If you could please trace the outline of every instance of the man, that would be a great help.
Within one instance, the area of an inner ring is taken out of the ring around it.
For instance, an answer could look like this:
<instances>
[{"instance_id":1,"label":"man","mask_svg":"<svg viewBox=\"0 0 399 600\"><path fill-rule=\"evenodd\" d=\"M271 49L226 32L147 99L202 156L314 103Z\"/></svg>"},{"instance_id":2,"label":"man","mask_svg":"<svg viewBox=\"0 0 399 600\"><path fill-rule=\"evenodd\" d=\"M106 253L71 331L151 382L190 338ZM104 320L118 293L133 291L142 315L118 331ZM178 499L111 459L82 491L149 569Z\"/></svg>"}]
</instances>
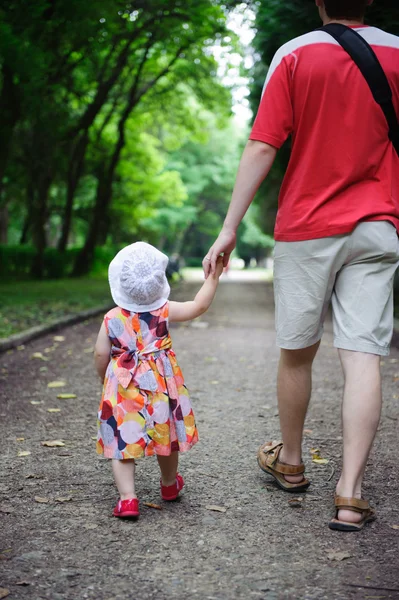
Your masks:
<instances>
[{"instance_id":1,"label":"man","mask_svg":"<svg viewBox=\"0 0 399 600\"><path fill-rule=\"evenodd\" d=\"M203 262L206 277L214 269L217 256L223 252L226 265L236 242L236 231L260 184L268 174L280 146L292 134L292 154L280 193L275 230L275 290L277 343L281 350L277 387L282 443L262 445L258 454L259 465L286 491L304 491L311 483L305 479L301 455L303 426L310 398L312 364L320 343L325 315L331 299L333 308L334 344L338 349L345 380L343 403L343 469L336 488L336 514L328 526L345 531L359 530L376 516L367 501L362 499L362 482L367 461L380 419L381 401L380 357L388 354L393 328L393 278L399 259L399 160L388 137L388 127L382 110L375 102L365 79L351 58L327 32L315 31L287 43L276 54L270 67L258 113L240 164L231 203L222 231ZM323 23L338 22L353 28L371 44L386 73L392 87L395 107L399 115L399 38L363 24L366 8L373 0L315 0Z\"/></svg>"}]
</instances>

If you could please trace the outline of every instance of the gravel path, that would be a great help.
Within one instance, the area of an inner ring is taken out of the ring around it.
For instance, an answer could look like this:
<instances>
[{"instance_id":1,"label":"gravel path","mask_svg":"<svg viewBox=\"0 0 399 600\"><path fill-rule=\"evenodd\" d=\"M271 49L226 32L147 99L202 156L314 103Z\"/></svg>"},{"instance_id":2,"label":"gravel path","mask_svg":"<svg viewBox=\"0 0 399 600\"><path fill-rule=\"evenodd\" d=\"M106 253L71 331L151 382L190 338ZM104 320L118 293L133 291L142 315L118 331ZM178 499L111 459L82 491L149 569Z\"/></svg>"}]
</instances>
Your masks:
<instances>
[{"instance_id":1,"label":"gravel path","mask_svg":"<svg viewBox=\"0 0 399 600\"><path fill-rule=\"evenodd\" d=\"M214 305L199 324L173 327L174 346L193 399L202 441L181 460L181 471L186 479L186 491L179 502L163 505L159 496L159 476L155 460L145 459L138 466L138 493L141 501L162 505L162 510L143 507L138 523L118 521L111 516L116 497L109 462L98 460L94 452L95 416L101 391L93 370L91 351L100 322L98 318L60 332L63 342L50 335L20 349L0 356L1 399L0 564L0 587L8 589L12 599L174 600L289 599L319 600L328 599L399 598L398 419L399 352L395 350L383 363L385 405L382 423L366 480L365 495L375 502L379 520L360 533L342 534L327 529L341 453L340 405L342 379L329 325L315 366L313 403L307 420L304 456L312 486L298 501L278 489L256 465L256 449L261 442L279 437L274 378L279 354L274 344L272 289L266 282L226 282L221 285ZM316 446L329 462L326 466L312 464L309 449ZM198 284L186 282L174 294L180 298L190 298ZM65 446L51 448L40 445L44 440L62 440ZM66 380L63 388L48 388L48 382ZM77 398L57 399L59 393L75 393ZM31 357L39 351L46 360ZM208 509L213 505L222 511Z\"/></svg>"}]
</instances>

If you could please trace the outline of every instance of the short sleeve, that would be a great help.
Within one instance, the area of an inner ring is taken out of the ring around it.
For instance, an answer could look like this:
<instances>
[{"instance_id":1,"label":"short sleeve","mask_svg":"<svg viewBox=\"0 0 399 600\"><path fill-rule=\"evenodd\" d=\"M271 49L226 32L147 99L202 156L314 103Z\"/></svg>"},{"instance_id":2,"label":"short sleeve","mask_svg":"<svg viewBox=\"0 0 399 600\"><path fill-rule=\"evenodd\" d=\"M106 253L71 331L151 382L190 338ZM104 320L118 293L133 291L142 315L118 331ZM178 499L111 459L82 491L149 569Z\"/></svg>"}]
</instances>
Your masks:
<instances>
[{"instance_id":1,"label":"short sleeve","mask_svg":"<svg viewBox=\"0 0 399 600\"><path fill-rule=\"evenodd\" d=\"M257 115L249 139L265 142L279 149L292 132L293 128L292 87L292 79L296 58L292 53L282 57L280 49L275 56L269 69Z\"/></svg>"},{"instance_id":2,"label":"short sleeve","mask_svg":"<svg viewBox=\"0 0 399 600\"><path fill-rule=\"evenodd\" d=\"M122 318L122 313L120 307L115 307L108 312L104 317L103 321L107 335L112 341L118 338L124 333L124 326Z\"/></svg>"}]
</instances>

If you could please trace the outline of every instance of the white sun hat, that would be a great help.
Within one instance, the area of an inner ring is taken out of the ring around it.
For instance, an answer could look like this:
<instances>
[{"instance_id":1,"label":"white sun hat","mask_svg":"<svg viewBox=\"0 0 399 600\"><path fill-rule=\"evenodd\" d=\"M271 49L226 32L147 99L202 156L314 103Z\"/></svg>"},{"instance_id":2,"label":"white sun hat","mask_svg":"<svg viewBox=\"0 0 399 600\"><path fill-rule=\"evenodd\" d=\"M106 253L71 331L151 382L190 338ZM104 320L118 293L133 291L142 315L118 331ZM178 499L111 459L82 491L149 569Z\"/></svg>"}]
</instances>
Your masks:
<instances>
[{"instance_id":1,"label":"white sun hat","mask_svg":"<svg viewBox=\"0 0 399 600\"><path fill-rule=\"evenodd\" d=\"M165 272L168 262L168 257L154 247L144 242L136 242L122 249L115 257L110 264L108 274L112 298L119 307L136 313L148 312L159 309L167 302L170 292L170 288Z\"/></svg>"}]
</instances>

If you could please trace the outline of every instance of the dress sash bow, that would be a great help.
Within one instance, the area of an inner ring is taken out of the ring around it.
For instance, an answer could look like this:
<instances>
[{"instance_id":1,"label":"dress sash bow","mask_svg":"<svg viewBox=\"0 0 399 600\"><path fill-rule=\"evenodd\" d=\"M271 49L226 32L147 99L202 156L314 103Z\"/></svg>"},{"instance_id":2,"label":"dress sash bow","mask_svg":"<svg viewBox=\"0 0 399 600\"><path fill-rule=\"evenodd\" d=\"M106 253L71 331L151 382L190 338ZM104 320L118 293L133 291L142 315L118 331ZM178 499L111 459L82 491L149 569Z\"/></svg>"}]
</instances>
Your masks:
<instances>
[{"instance_id":1,"label":"dress sash bow","mask_svg":"<svg viewBox=\"0 0 399 600\"><path fill-rule=\"evenodd\" d=\"M112 346L111 355L111 363L113 371L120 385L125 389L128 387L132 380L136 377L139 366L147 364L147 368L141 370L140 374L137 378L137 386L142 389L154 392L157 390L158 385L154 374L149 363L152 360L156 360L159 373L165 377L173 377L173 370L168 355L169 353L173 353L170 342L161 349L146 349L140 350L136 348L128 350L123 349L116 346Z\"/></svg>"}]
</instances>

